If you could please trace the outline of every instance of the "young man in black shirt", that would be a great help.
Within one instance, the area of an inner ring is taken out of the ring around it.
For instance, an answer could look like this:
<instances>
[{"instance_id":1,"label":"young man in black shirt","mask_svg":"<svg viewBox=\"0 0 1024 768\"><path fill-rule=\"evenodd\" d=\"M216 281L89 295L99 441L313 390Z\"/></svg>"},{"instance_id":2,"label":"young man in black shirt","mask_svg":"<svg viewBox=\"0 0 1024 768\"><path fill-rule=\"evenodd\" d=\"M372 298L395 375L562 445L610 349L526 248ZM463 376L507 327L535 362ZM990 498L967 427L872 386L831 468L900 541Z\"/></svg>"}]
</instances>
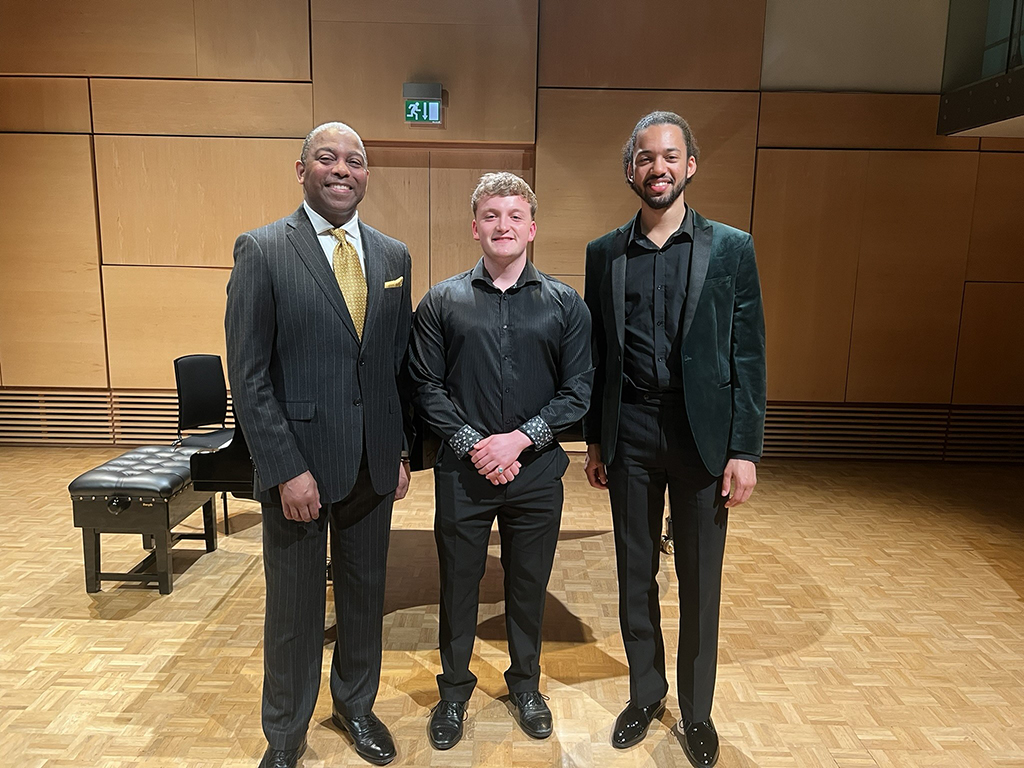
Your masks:
<instances>
[{"instance_id":1,"label":"young man in black shirt","mask_svg":"<svg viewBox=\"0 0 1024 768\"><path fill-rule=\"evenodd\" d=\"M472 196L474 238L479 241L484 255L473 269L436 284L421 301L415 317L410 368L420 415L443 440L435 468L435 533L440 565L440 649L443 672L437 677L441 701L434 709L429 728L430 743L437 749L450 749L461 739L467 704L477 680L469 669L475 637L480 582L485 570L490 529L497 517L505 579L506 623L511 664L505 674L511 711L526 734L542 740L552 733L551 713L539 691L541 630L544 602L558 535L563 495L561 478L570 461L553 436L581 419L588 408L592 383L590 313L576 291L538 271L527 259L526 249L536 234L536 196L525 181L511 173L484 174Z\"/></svg>"}]
</instances>

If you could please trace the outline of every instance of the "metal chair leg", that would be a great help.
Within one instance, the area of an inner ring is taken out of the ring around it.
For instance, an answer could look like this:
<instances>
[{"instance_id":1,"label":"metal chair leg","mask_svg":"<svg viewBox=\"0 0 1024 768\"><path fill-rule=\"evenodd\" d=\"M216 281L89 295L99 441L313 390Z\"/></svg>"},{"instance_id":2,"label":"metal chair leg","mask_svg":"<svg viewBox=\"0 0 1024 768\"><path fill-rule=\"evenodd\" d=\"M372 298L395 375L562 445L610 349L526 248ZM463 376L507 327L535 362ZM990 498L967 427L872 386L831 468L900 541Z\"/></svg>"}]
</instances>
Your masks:
<instances>
[{"instance_id":1,"label":"metal chair leg","mask_svg":"<svg viewBox=\"0 0 1024 768\"><path fill-rule=\"evenodd\" d=\"M223 507L223 511L225 530L225 536L229 535L230 531L229 530L228 507L227 500L227 492L222 493Z\"/></svg>"}]
</instances>

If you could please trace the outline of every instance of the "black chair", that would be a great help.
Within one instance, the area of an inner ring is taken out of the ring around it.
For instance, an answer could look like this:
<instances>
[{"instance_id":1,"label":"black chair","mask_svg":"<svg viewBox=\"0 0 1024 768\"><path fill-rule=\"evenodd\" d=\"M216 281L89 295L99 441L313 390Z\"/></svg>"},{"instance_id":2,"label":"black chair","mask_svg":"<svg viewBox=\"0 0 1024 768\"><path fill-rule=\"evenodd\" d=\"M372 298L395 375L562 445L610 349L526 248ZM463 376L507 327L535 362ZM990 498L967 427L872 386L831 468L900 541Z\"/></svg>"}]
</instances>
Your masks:
<instances>
[{"instance_id":1,"label":"black chair","mask_svg":"<svg viewBox=\"0 0 1024 768\"><path fill-rule=\"evenodd\" d=\"M193 354L174 359L175 376L178 399L178 434L174 446L190 446L216 450L230 443L234 435L234 428L226 428L227 392L221 357L217 355L205 354ZM197 435L183 436L183 431L216 425L221 425L217 429ZM227 493L222 493L224 515L225 535L229 533Z\"/></svg>"}]
</instances>

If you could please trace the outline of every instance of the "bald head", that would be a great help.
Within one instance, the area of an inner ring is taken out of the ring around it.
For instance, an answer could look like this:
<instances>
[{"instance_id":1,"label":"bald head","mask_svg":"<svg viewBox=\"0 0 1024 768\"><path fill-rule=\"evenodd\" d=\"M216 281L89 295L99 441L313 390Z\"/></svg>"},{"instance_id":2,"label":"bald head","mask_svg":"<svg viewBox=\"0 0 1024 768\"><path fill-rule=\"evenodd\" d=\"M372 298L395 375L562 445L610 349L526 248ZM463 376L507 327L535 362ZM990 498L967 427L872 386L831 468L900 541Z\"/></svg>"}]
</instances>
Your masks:
<instances>
[{"instance_id":1,"label":"bald head","mask_svg":"<svg viewBox=\"0 0 1024 768\"><path fill-rule=\"evenodd\" d=\"M357 143L365 164L367 160L365 148L361 138L355 130L346 124L338 121L333 121L319 125L310 131L304 140L300 155L299 162L305 165L310 148L317 136L326 131L335 131L339 133L348 134L354 137Z\"/></svg>"}]
</instances>

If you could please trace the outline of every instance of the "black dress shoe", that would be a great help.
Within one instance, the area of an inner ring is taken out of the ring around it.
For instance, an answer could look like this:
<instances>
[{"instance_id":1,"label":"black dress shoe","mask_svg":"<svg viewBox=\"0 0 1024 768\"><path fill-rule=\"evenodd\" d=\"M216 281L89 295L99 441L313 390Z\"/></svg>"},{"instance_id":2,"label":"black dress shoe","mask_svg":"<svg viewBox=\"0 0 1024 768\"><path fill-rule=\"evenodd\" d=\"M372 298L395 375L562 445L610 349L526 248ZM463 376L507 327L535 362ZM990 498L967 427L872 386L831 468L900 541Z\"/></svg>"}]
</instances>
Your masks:
<instances>
[{"instance_id":1,"label":"black dress shoe","mask_svg":"<svg viewBox=\"0 0 1024 768\"><path fill-rule=\"evenodd\" d=\"M299 747L293 749L285 750L275 749L268 746L262 758L258 768L295 768L299 759L305 751L307 747L307 742L304 737Z\"/></svg>"},{"instance_id":2,"label":"black dress shoe","mask_svg":"<svg viewBox=\"0 0 1024 768\"><path fill-rule=\"evenodd\" d=\"M433 748L440 750L450 749L460 741L463 735L463 723L466 717L467 702L460 702L441 700L433 709L428 728L428 737Z\"/></svg>"},{"instance_id":3,"label":"black dress shoe","mask_svg":"<svg viewBox=\"0 0 1024 768\"><path fill-rule=\"evenodd\" d=\"M393 739L388 729L372 712L368 714L351 718L346 717L335 709L332 714L332 719L336 726L349 734L353 741L355 750L362 758L375 765L386 765L394 760L397 754Z\"/></svg>"},{"instance_id":4,"label":"black dress shoe","mask_svg":"<svg viewBox=\"0 0 1024 768\"><path fill-rule=\"evenodd\" d=\"M545 701L545 697L537 691L523 693L510 693L509 697L510 709L523 731L532 738L539 739L544 739L550 736L552 732L552 714Z\"/></svg>"},{"instance_id":5,"label":"black dress shoe","mask_svg":"<svg viewBox=\"0 0 1024 768\"><path fill-rule=\"evenodd\" d=\"M647 733L650 723L660 717L665 712L665 703L663 699L655 703L644 707L637 707L630 701L618 716L616 720L612 736L612 744L614 748L623 749L633 746L643 740Z\"/></svg>"},{"instance_id":6,"label":"black dress shoe","mask_svg":"<svg viewBox=\"0 0 1024 768\"><path fill-rule=\"evenodd\" d=\"M710 719L706 721L691 723L684 720L680 721L677 727L678 737L689 762L696 768L708 768L715 765L719 757L719 739L713 723Z\"/></svg>"}]
</instances>

